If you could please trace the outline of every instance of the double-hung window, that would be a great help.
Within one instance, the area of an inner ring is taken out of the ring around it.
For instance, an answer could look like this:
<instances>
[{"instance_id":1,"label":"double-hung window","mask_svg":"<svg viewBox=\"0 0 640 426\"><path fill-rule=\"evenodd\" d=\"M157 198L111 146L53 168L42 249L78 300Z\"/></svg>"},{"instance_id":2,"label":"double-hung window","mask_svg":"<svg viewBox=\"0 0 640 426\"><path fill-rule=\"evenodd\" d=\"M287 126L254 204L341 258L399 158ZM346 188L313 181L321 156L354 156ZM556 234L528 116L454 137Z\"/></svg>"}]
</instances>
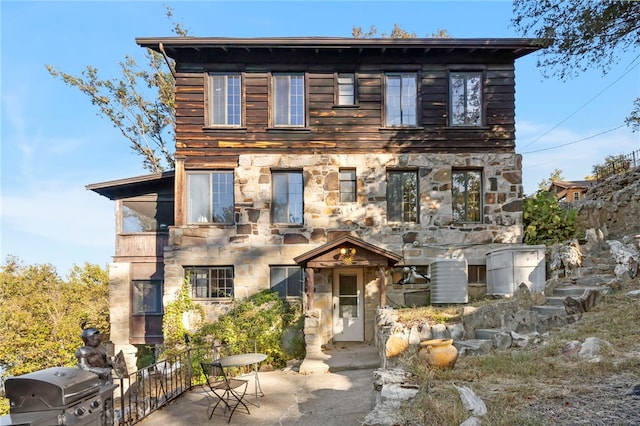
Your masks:
<instances>
[{"instance_id":1,"label":"double-hung window","mask_svg":"<svg viewBox=\"0 0 640 426\"><path fill-rule=\"evenodd\" d=\"M339 174L339 184L340 202L356 202L356 170L349 168L350 169L344 168L346 169L340 169Z\"/></svg>"},{"instance_id":2,"label":"double-hung window","mask_svg":"<svg viewBox=\"0 0 640 426\"><path fill-rule=\"evenodd\" d=\"M385 125L389 127L408 126L417 126L417 75L414 73L400 73L398 74L386 74L385 95Z\"/></svg>"},{"instance_id":3,"label":"double-hung window","mask_svg":"<svg viewBox=\"0 0 640 426\"><path fill-rule=\"evenodd\" d=\"M271 266L270 271L270 286L271 290L278 293L281 298L300 297L302 293L303 284L302 273L302 269L297 266Z\"/></svg>"},{"instance_id":4,"label":"double-hung window","mask_svg":"<svg viewBox=\"0 0 640 426\"><path fill-rule=\"evenodd\" d=\"M482 72L452 72L450 75L450 126L482 126Z\"/></svg>"},{"instance_id":5,"label":"double-hung window","mask_svg":"<svg viewBox=\"0 0 640 426\"><path fill-rule=\"evenodd\" d=\"M191 291L191 297L194 299L231 299L234 295L234 271L232 266L212 266L208 267L189 267L185 268L185 273L188 280Z\"/></svg>"},{"instance_id":6,"label":"double-hung window","mask_svg":"<svg viewBox=\"0 0 640 426\"><path fill-rule=\"evenodd\" d=\"M287 127L305 127L305 83L303 74L273 74L273 125Z\"/></svg>"},{"instance_id":7,"label":"double-hung window","mask_svg":"<svg viewBox=\"0 0 640 426\"><path fill-rule=\"evenodd\" d=\"M210 96L209 121L211 126L241 126L242 122L242 80L240 74L210 74Z\"/></svg>"},{"instance_id":8,"label":"double-hung window","mask_svg":"<svg viewBox=\"0 0 640 426\"><path fill-rule=\"evenodd\" d=\"M481 222L482 206L482 173L478 170L454 170L452 173L452 197L453 221L458 223Z\"/></svg>"},{"instance_id":9,"label":"double-hung window","mask_svg":"<svg viewBox=\"0 0 640 426\"><path fill-rule=\"evenodd\" d=\"M399 222L418 222L418 183L416 171L387 171L387 215L388 221Z\"/></svg>"},{"instance_id":10,"label":"double-hung window","mask_svg":"<svg viewBox=\"0 0 640 426\"><path fill-rule=\"evenodd\" d=\"M278 223L303 224L303 181L302 172L298 171L294 172L277 171L272 173L272 223Z\"/></svg>"},{"instance_id":11,"label":"double-hung window","mask_svg":"<svg viewBox=\"0 0 640 426\"><path fill-rule=\"evenodd\" d=\"M220 170L222 171L200 172L187 172L187 199L188 203L187 208L187 217L189 223L217 223L228 224L234 222L234 172L231 170Z\"/></svg>"},{"instance_id":12,"label":"double-hung window","mask_svg":"<svg viewBox=\"0 0 640 426\"><path fill-rule=\"evenodd\" d=\"M355 105L355 92L356 88L355 83L355 73L338 73L337 78L337 105L342 106L351 106Z\"/></svg>"}]
</instances>

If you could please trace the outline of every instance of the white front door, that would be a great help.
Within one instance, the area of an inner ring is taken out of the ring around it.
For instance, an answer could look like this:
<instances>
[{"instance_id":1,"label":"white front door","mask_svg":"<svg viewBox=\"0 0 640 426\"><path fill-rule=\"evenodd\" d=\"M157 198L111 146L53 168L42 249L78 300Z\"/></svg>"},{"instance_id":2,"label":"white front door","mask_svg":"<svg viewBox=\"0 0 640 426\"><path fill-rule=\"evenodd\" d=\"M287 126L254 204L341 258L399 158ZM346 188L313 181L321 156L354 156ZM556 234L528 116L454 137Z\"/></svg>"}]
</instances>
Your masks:
<instances>
[{"instance_id":1,"label":"white front door","mask_svg":"<svg viewBox=\"0 0 640 426\"><path fill-rule=\"evenodd\" d=\"M334 270L333 291L333 337L334 341L364 341L364 314L363 273L361 268L337 268Z\"/></svg>"}]
</instances>

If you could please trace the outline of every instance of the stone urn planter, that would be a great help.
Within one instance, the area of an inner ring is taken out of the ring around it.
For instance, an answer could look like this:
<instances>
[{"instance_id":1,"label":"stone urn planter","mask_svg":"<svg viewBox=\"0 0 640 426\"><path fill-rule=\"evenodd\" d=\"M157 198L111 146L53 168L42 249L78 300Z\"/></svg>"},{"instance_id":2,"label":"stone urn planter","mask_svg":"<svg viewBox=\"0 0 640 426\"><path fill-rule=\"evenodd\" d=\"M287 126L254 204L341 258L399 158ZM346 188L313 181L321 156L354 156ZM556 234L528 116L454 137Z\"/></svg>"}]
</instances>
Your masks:
<instances>
[{"instance_id":1,"label":"stone urn planter","mask_svg":"<svg viewBox=\"0 0 640 426\"><path fill-rule=\"evenodd\" d=\"M453 344L453 339L432 339L420 342L419 346L420 346L418 355L421 360L431 367L446 368L453 368L458 357L458 353L457 349Z\"/></svg>"}]
</instances>

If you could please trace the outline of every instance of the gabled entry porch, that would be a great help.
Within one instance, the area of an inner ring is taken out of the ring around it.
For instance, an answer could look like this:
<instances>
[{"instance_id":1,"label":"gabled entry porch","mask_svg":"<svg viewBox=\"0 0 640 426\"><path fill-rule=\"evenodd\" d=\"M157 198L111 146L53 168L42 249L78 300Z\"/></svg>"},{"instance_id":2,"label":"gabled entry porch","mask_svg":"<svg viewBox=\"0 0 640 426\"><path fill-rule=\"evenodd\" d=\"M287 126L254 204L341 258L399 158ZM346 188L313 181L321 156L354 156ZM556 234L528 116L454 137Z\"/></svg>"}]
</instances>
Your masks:
<instances>
[{"instance_id":1,"label":"gabled entry porch","mask_svg":"<svg viewBox=\"0 0 640 426\"><path fill-rule=\"evenodd\" d=\"M345 235L295 258L295 262L304 269L306 286L305 309L305 325L304 329L307 357L301 368L301 373L312 358L320 362L327 357L322 351L322 346L338 342L372 342L374 338L376 309L386 304L385 286L389 275L388 269L400 261L402 257L350 235ZM314 371L323 367L315 365Z\"/></svg>"}]
</instances>

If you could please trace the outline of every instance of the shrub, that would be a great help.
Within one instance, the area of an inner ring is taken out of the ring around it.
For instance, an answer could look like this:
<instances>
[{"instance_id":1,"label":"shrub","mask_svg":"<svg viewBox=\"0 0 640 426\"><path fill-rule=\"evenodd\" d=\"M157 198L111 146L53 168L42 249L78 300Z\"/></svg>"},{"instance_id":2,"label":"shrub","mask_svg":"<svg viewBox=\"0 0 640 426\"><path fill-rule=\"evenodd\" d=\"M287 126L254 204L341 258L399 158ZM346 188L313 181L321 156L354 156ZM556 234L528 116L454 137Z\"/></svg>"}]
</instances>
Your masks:
<instances>
[{"instance_id":1,"label":"shrub","mask_svg":"<svg viewBox=\"0 0 640 426\"><path fill-rule=\"evenodd\" d=\"M543 244L548 246L576 238L579 232L576 222L578 212L575 208L561 206L553 193L546 191L538 191L535 195L524 198L523 208L524 242L531 245Z\"/></svg>"}]
</instances>

